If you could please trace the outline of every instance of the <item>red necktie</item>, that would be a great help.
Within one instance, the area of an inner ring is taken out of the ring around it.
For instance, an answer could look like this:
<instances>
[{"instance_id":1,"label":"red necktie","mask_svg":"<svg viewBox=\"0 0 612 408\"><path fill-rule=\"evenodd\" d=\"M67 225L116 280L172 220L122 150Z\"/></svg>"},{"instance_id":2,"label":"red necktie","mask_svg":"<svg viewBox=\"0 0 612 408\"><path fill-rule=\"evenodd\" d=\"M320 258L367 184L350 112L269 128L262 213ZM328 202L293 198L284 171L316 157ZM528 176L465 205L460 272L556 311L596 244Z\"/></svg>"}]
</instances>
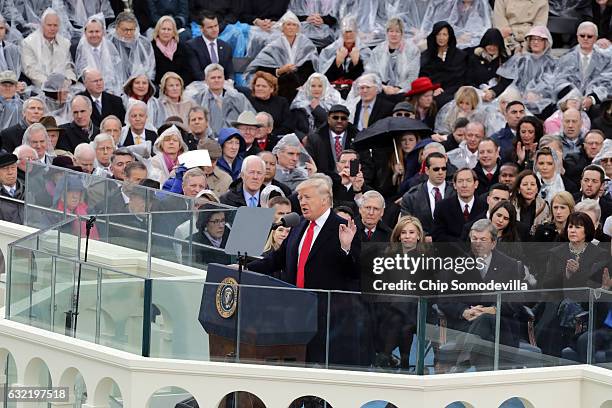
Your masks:
<instances>
[{"instance_id":1,"label":"red necktie","mask_svg":"<svg viewBox=\"0 0 612 408\"><path fill-rule=\"evenodd\" d=\"M438 187L433 187L434 195L434 199L436 204L437 203L442 200L442 196Z\"/></svg>"},{"instance_id":2,"label":"red necktie","mask_svg":"<svg viewBox=\"0 0 612 408\"><path fill-rule=\"evenodd\" d=\"M373 234L372 230L367 230L367 235L368 241L371 240L372 234Z\"/></svg>"},{"instance_id":3,"label":"red necktie","mask_svg":"<svg viewBox=\"0 0 612 408\"><path fill-rule=\"evenodd\" d=\"M489 172L489 173L486 174L486 176L489 182L491 182L493 179L493 174Z\"/></svg>"},{"instance_id":4,"label":"red necktie","mask_svg":"<svg viewBox=\"0 0 612 408\"><path fill-rule=\"evenodd\" d=\"M342 146L340 141L341 137L336 135L335 138L335 146L336 160L338 160L342 152Z\"/></svg>"},{"instance_id":5,"label":"red necktie","mask_svg":"<svg viewBox=\"0 0 612 408\"><path fill-rule=\"evenodd\" d=\"M468 220L470 215L469 208L468 204L465 204L465 207L463 212L464 218L466 221Z\"/></svg>"},{"instance_id":6,"label":"red necktie","mask_svg":"<svg viewBox=\"0 0 612 408\"><path fill-rule=\"evenodd\" d=\"M311 247L314 235L314 229L316 225L315 221L311 221L307 230L305 236L300 253L298 261L298 266L296 282L296 286L300 288L304 288L305 276L305 267Z\"/></svg>"}]
</instances>

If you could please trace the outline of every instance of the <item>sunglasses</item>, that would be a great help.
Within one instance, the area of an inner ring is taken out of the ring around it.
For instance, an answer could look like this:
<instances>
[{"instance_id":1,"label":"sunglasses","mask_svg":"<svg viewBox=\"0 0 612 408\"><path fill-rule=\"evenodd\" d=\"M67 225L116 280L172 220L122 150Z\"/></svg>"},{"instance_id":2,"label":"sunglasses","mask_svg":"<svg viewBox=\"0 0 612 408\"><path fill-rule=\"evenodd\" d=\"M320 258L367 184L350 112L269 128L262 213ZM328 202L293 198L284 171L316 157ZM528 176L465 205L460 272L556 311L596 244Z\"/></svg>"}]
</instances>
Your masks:
<instances>
[{"instance_id":1,"label":"sunglasses","mask_svg":"<svg viewBox=\"0 0 612 408\"><path fill-rule=\"evenodd\" d=\"M407 112L398 112L393 115L396 117L407 117L409 118L415 116L413 113Z\"/></svg>"},{"instance_id":2,"label":"sunglasses","mask_svg":"<svg viewBox=\"0 0 612 408\"><path fill-rule=\"evenodd\" d=\"M585 38L590 39L594 38L594 35L588 34L579 34L578 36L581 38Z\"/></svg>"},{"instance_id":3,"label":"sunglasses","mask_svg":"<svg viewBox=\"0 0 612 408\"><path fill-rule=\"evenodd\" d=\"M432 167L431 170L435 172L442 171L447 171L447 167Z\"/></svg>"},{"instance_id":4,"label":"sunglasses","mask_svg":"<svg viewBox=\"0 0 612 408\"><path fill-rule=\"evenodd\" d=\"M348 117L346 116L345 116L334 115L330 116L333 120L340 121L347 121L348 119Z\"/></svg>"},{"instance_id":5,"label":"sunglasses","mask_svg":"<svg viewBox=\"0 0 612 408\"><path fill-rule=\"evenodd\" d=\"M602 164L603 163L612 163L612 158L604 158L600 160Z\"/></svg>"}]
</instances>

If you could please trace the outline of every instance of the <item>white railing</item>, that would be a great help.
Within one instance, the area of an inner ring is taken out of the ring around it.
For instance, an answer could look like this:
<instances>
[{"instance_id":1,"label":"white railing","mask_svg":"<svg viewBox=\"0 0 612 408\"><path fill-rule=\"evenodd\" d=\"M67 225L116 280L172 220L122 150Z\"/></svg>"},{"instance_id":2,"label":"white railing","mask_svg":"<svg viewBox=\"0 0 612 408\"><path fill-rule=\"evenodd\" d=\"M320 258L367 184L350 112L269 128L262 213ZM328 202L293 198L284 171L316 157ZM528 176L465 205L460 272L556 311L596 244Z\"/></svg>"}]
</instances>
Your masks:
<instances>
[{"instance_id":1,"label":"white railing","mask_svg":"<svg viewBox=\"0 0 612 408\"><path fill-rule=\"evenodd\" d=\"M51 379L52 386L67 386L73 390L77 377L81 376L86 389L86 408L115 407L108 396L118 396L124 407L171 407L184 396L180 394L173 400L156 392L167 387L180 387L195 398L201 408L216 407L226 394L236 391L247 391L259 397L268 408L285 408L300 396L313 395L324 399L336 408L358 408L373 400L386 400L400 407L444 408L453 401L463 401L466 407L483 408L495 408L510 398L520 397L525 407L612 408L612 374L609 370L592 366L577 366L426 376L422 376L239 364L146 358L2 319L0 323L0 361L5 361L7 354L14 360L14 373L7 378L12 385L42 385L40 379ZM74 403L73 391L70 403L55 403L52 407L72 407ZM37 405L23 403L16 407L31 408Z\"/></svg>"}]
</instances>

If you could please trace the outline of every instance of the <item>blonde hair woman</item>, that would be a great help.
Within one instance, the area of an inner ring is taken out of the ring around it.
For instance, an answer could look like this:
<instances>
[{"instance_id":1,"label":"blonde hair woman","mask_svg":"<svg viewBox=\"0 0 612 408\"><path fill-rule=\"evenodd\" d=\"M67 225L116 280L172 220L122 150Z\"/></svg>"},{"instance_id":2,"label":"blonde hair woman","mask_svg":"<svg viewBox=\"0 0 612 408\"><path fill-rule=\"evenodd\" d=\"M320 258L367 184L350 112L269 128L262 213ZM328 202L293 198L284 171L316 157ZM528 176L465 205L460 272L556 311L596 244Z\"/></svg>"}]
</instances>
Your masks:
<instances>
[{"instance_id":1,"label":"blonde hair woman","mask_svg":"<svg viewBox=\"0 0 612 408\"><path fill-rule=\"evenodd\" d=\"M177 116L181 118L184 123L188 123L189 113L192 108L198 106L190 99L183 99L184 82L180 75L171 71L164 74L160 83L160 102L163 106L166 115L166 119L171 116Z\"/></svg>"},{"instance_id":2,"label":"blonde hair woman","mask_svg":"<svg viewBox=\"0 0 612 408\"><path fill-rule=\"evenodd\" d=\"M169 71L174 71L184 80L184 84L187 85L193 81L195 77L190 67L188 58L189 54L186 44L179 42L179 37L176 23L173 17L167 15L161 17L157 22L154 30L152 43L155 59L155 74L154 83L158 84L162 81L162 77Z\"/></svg>"}]
</instances>

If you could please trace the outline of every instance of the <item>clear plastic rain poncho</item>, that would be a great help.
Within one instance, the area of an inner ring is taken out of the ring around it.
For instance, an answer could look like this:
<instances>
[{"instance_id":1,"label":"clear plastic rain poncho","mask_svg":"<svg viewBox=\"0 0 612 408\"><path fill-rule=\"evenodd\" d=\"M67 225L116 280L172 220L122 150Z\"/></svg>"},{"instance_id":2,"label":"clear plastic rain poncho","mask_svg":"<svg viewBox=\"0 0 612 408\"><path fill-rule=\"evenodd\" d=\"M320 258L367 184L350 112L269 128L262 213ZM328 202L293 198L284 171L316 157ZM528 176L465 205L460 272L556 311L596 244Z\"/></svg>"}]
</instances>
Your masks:
<instances>
[{"instance_id":1,"label":"clear plastic rain poncho","mask_svg":"<svg viewBox=\"0 0 612 408\"><path fill-rule=\"evenodd\" d=\"M538 114L542 112L544 108L554 102L553 88L554 74L556 63L550 52L552 45L552 37L549 31L544 27L534 27L532 31L535 29L541 30L542 35L548 36L547 47L543 53L539 55L533 54L528 47L527 52L520 54L516 54L512 57L497 70L497 74L505 78L512 80L512 84L520 91L522 96L521 100L525 102L527 106L533 113Z\"/></svg>"},{"instance_id":2,"label":"clear plastic rain poncho","mask_svg":"<svg viewBox=\"0 0 612 408\"><path fill-rule=\"evenodd\" d=\"M288 147L298 147L300 150L300 160L297 167L288 171L279 164L277 164L277 169L274 179L287 185L291 190L295 190L299 183L300 183L308 178L308 172L304 164L307 160L311 161L312 159L304 147L295 133L291 133L283 136L275 146L272 151L274 155Z\"/></svg>"},{"instance_id":3,"label":"clear plastic rain poncho","mask_svg":"<svg viewBox=\"0 0 612 408\"><path fill-rule=\"evenodd\" d=\"M83 33L76 49L75 60L76 72L79 77L83 77L83 73L86 68L94 68L101 72L107 90L116 95L120 95L123 83L121 80L120 71L116 68L121 66L122 61L118 51L109 39L104 36L96 52L92 46L88 43L83 28ZM87 24L94 22L101 23L103 32L106 29L105 24L104 15L98 14L88 18Z\"/></svg>"},{"instance_id":4,"label":"clear plastic rain poncho","mask_svg":"<svg viewBox=\"0 0 612 408\"><path fill-rule=\"evenodd\" d=\"M54 117L58 125L68 123L73 120L70 104L73 95L70 91L70 80L61 74L53 73L47 79L42 86L41 91L45 94L41 96L45 106L45 115Z\"/></svg>"},{"instance_id":5,"label":"clear plastic rain poncho","mask_svg":"<svg viewBox=\"0 0 612 408\"><path fill-rule=\"evenodd\" d=\"M420 66L420 52L412 40L404 38L400 47L392 53L390 53L388 39L374 48L370 57L364 67L364 71L368 73L376 73L381 79L384 84L401 88L404 91L409 91L412 82L418 77Z\"/></svg>"},{"instance_id":6,"label":"clear plastic rain poncho","mask_svg":"<svg viewBox=\"0 0 612 408\"><path fill-rule=\"evenodd\" d=\"M7 100L0 96L0 128L3 129L16 125L20 123L22 119L22 111L23 101L17 93L13 98Z\"/></svg>"},{"instance_id":7,"label":"clear plastic rain poncho","mask_svg":"<svg viewBox=\"0 0 612 408\"><path fill-rule=\"evenodd\" d=\"M482 103L481 95L477 89L471 86L462 86L455 94L455 98L444 105L439 111L436 117L435 125L434 129L436 133L444 134L448 134L452 133L454 125L457 119L464 117L471 121L475 121L485 124L488 115ZM459 106L460 99L458 100L460 93L472 95L472 91L477 96L477 103L470 112L463 111Z\"/></svg>"},{"instance_id":8,"label":"clear plastic rain poncho","mask_svg":"<svg viewBox=\"0 0 612 408\"><path fill-rule=\"evenodd\" d=\"M580 0L549 0L549 13L554 16L571 17L582 17L583 13L582 14L580 10L587 8L589 12L591 7L590 1Z\"/></svg>"},{"instance_id":9,"label":"clear plastic rain poncho","mask_svg":"<svg viewBox=\"0 0 612 408\"><path fill-rule=\"evenodd\" d=\"M364 45L359 38L359 28L356 20L353 15L347 15L340 23L341 34L333 43L321 50L319 57L319 72L326 73L335 61L337 50L344 46L344 41L342 35L343 32L352 31L356 34L355 45L359 50L360 58L364 66L371 54L370 48Z\"/></svg>"},{"instance_id":10,"label":"clear plastic rain poncho","mask_svg":"<svg viewBox=\"0 0 612 408\"><path fill-rule=\"evenodd\" d=\"M150 130L156 131L164 122L167 115L164 107L158 98L154 97L155 91L155 86L152 81L148 78L148 98L145 102L147 106L147 119L145 127ZM143 73L137 73L129 78L123 86L123 93L121 97L126 108L132 103L139 100L133 96L130 95L133 83L136 78L140 76L147 76Z\"/></svg>"},{"instance_id":11,"label":"clear plastic rain poncho","mask_svg":"<svg viewBox=\"0 0 612 408\"><path fill-rule=\"evenodd\" d=\"M405 35L409 38L419 39L418 38L421 26L421 21L416 0L388 0L384 3L386 19L388 19L396 17L401 19L404 25L405 31ZM425 39L426 35L421 38Z\"/></svg>"},{"instance_id":12,"label":"clear plastic rain poncho","mask_svg":"<svg viewBox=\"0 0 612 408\"><path fill-rule=\"evenodd\" d=\"M153 48L151 42L144 36L140 35L140 29L137 23L136 28L135 37L131 40L120 37L116 32L115 27L109 28L108 34L107 38L110 40L117 50L122 62L120 66L115 67L121 83L125 82L132 76L137 73L145 73L150 80L155 79L155 58Z\"/></svg>"},{"instance_id":13,"label":"clear plastic rain poncho","mask_svg":"<svg viewBox=\"0 0 612 408\"><path fill-rule=\"evenodd\" d=\"M315 14L319 14L320 16L333 15L333 0L291 0L288 9L298 16L309 16ZM301 27L300 31L310 39L317 47L323 47L328 45L333 42L335 37L334 30L326 24L321 24L320 27L306 21L301 22Z\"/></svg>"},{"instance_id":14,"label":"clear plastic rain poncho","mask_svg":"<svg viewBox=\"0 0 612 408\"><path fill-rule=\"evenodd\" d=\"M14 27L13 33L9 32L12 31L9 29L6 37L6 41L15 42L15 43L20 42L23 38L22 34L17 30L18 24L23 29L26 23L22 15L16 7L14 0L0 0L0 15L9 23L11 27Z\"/></svg>"},{"instance_id":15,"label":"clear plastic rain poncho","mask_svg":"<svg viewBox=\"0 0 612 408\"><path fill-rule=\"evenodd\" d=\"M612 59L608 56L604 55L595 47L591 55L591 59L586 72L582 70L580 47L576 46L570 51L565 54L559 59L555 73L555 89L556 94L568 86L576 89L584 95L594 94L601 100L605 100L612 89Z\"/></svg>"},{"instance_id":16,"label":"clear plastic rain poncho","mask_svg":"<svg viewBox=\"0 0 612 408\"><path fill-rule=\"evenodd\" d=\"M318 65L318 56L316 48L310 39L302 33L298 32L294 41L293 46L291 46L285 36L282 34L271 42L262 50L259 53L246 69L246 73L253 74L258 67L277 68L289 63L294 64L299 67L305 63L311 61L316 72ZM297 17L291 12L287 12L279 21L282 27L282 23L289 20L298 22Z\"/></svg>"},{"instance_id":17,"label":"clear plastic rain poncho","mask_svg":"<svg viewBox=\"0 0 612 408\"><path fill-rule=\"evenodd\" d=\"M28 23L38 25L40 24L40 17L44 11L52 6L52 0L13 0L15 8L21 15L26 24Z\"/></svg>"},{"instance_id":18,"label":"clear plastic rain poncho","mask_svg":"<svg viewBox=\"0 0 612 408\"><path fill-rule=\"evenodd\" d=\"M19 47L8 40L9 33L15 31L19 32L14 28L10 28L2 16L0 16L0 25L4 25L4 27L8 30L5 40L3 49L0 55L0 72L8 70L15 72L17 78L19 78L21 73L21 55Z\"/></svg>"},{"instance_id":19,"label":"clear plastic rain poncho","mask_svg":"<svg viewBox=\"0 0 612 408\"><path fill-rule=\"evenodd\" d=\"M452 26L456 36L458 48L465 48L478 46L481 38L487 29L492 27L491 9L488 0L435 0L430 2L425 14L421 28L426 37L431 32L433 25L439 21L445 20Z\"/></svg>"},{"instance_id":20,"label":"clear plastic rain poncho","mask_svg":"<svg viewBox=\"0 0 612 408\"><path fill-rule=\"evenodd\" d=\"M291 110L298 109L302 109L306 114L308 118L309 128L311 132L315 130L315 121L311 111L310 105L313 98L311 91L312 82L317 79L322 83L323 87L322 94L319 100L319 106L328 112L332 105L344 103L339 93L335 88L331 86L327 77L319 73L313 73L300 88L290 107Z\"/></svg>"},{"instance_id":21,"label":"clear plastic rain poncho","mask_svg":"<svg viewBox=\"0 0 612 408\"><path fill-rule=\"evenodd\" d=\"M88 17L98 14L102 14L104 19L106 18L111 19L115 17L114 13L109 0L61 0L64 5L64 9L70 21L74 23L74 25L82 29L88 21Z\"/></svg>"},{"instance_id":22,"label":"clear plastic rain poncho","mask_svg":"<svg viewBox=\"0 0 612 408\"><path fill-rule=\"evenodd\" d=\"M22 65L24 74L31 80L36 87L40 87L47 77L53 73L60 73L66 76L68 79L76 81L76 76L74 72L74 67L70 53L70 41L59 33L55 37L55 44L52 52L49 48L45 39L44 39L42 26L38 26L40 27L22 41ZM41 17L41 21L45 20L47 16L60 15L51 8L45 10Z\"/></svg>"},{"instance_id":23,"label":"clear plastic rain poncho","mask_svg":"<svg viewBox=\"0 0 612 408\"><path fill-rule=\"evenodd\" d=\"M248 39L247 50L247 57L251 58L255 58L261 51L266 45L277 39L282 35L280 31L280 26L277 21L277 23L275 23L270 31L266 31L257 26L251 26Z\"/></svg>"},{"instance_id":24,"label":"clear plastic rain poncho","mask_svg":"<svg viewBox=\"0 0 612 408\"><path fill-rule=\"evenodd\" d=\"M367 46L373 46L377 45L385 40L385 24L387 20L387 16L385 6L387 0L338 0L335 5L334 15L339 21L350 14L356 16L360 32L360 38L363 44Z\"/></svg>"},{"instance_id":25,"label":"clear plastic rain poncho","mask_svg":"<svg viewBox=\"0 0 612 408\"><path fill-rule=\"evenodd\" d=\"M224 88L224 94L220 98L210 91L208 85L203 81L195 81L186 87L183 96L185 100L190 99L199 105L207 109L209 113L209 127L216 136L221 128L226 127L232 127L231 122L236 120L240 114L245 111L250 111L256 113L256 111L246 97L241 93L234 89L230 81L225 81ZM219 100L221 107L217 104Z\"/></svg>"}]
</instances>

